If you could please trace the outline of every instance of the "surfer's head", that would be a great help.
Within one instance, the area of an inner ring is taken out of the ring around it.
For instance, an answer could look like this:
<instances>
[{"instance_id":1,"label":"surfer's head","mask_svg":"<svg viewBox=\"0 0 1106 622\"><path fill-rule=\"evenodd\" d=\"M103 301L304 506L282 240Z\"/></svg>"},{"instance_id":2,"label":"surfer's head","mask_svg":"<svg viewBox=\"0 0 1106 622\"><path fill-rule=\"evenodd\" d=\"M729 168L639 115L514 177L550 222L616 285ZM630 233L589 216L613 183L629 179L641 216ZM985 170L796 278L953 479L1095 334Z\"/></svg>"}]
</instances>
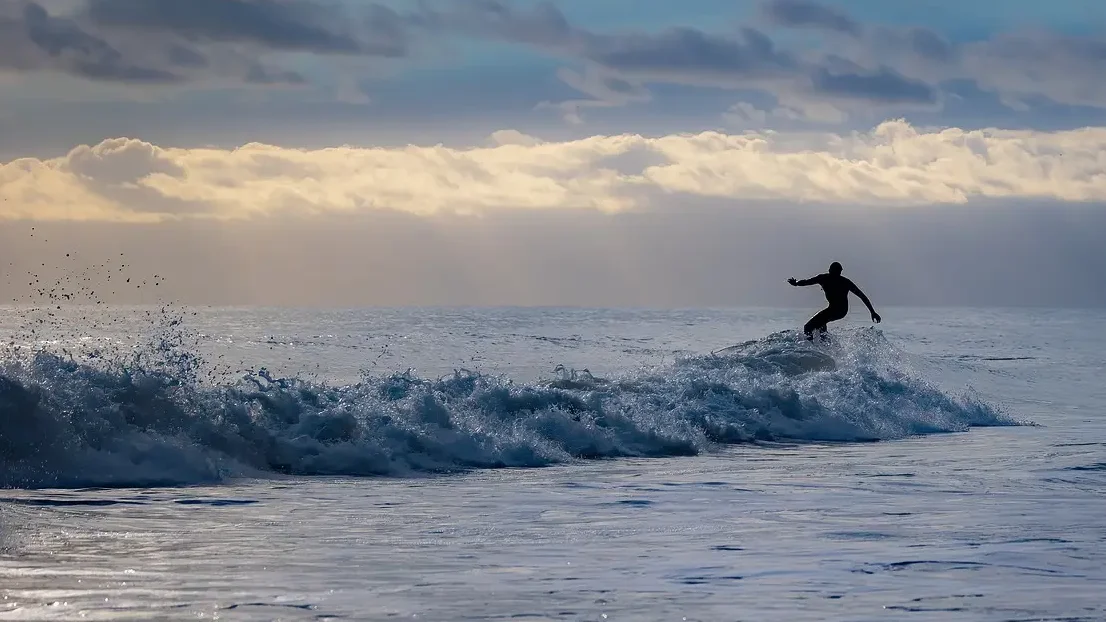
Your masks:
<instances>
[{"instance_id":1,"label":"surfer's head","mask_svg":"<svg viewBox=\"0 0 1106 622\"><path fill-rule=\"evenodd\" d=\"M829 273L833 275L840 275L844 269L840 263L835 261L830 265L829 269Z\"/></svg>"}]
</instances>

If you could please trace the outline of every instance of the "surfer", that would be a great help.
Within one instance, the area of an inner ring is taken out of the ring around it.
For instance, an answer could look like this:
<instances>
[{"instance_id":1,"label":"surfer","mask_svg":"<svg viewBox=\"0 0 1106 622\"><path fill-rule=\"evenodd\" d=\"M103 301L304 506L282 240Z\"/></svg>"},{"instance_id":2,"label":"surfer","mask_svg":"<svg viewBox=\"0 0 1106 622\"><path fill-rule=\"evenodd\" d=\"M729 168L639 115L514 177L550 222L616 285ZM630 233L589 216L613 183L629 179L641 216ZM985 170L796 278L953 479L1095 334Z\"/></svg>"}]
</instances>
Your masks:
<instances>
[{"instance_id":1,"label":"surfer","mask_svg":"<svg viewBox=\"0 0 1106 622\"><path fill-rule=\"evenodd\" d=\"M849 279L841 275L843 269L841 263L833 262L827 272L805 280L797 280L792 277L787 280L793 286L821 285L830 306L818 313L805 324L804 329L807 339L813 341L813 331L818 330L823 339L827 331L827 323L844 318L848 312L848 293L853 293L861 299L871 313L872 320L876 323L881 323L881 318L875 310L866 295Z\"/></svg>"}]
</instances>

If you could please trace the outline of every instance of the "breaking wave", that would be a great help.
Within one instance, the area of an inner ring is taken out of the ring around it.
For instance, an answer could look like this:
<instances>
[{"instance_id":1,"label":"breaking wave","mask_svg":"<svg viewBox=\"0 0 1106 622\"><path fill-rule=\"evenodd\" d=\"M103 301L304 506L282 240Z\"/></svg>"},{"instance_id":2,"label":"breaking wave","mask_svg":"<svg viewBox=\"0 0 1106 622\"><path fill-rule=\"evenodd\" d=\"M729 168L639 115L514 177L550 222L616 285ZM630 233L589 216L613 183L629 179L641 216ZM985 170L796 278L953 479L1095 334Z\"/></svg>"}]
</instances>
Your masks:
<instances>
[{"instance_id":1,"label":"breaking wave","mask_svg":"<svg viewBox=\"0 0 1106 622\"><path fill-rule=\"evenodd\" d=\"M262 370L225 385L200 382L189 356L168 357L159 364L96 364L45 352L7 359L0 368L0 487L146 486L202 483L269 473L303 475L396 476L477 468L541 466L575 460L635 456L679 456L709 452L727 444L769 441L794 442L891 440L921 434L963 431L973 426L1014 425L1013 419L970 395L949 395L910 371L903 356L875 329L847 332L834 345L808 344L796 333L780 333L713 353L607 378L563 370L549 380L521 385L503 377L463 371L439 378L425 378L409 373L367 377L355 384L336 386L300 378L274 378Z\"/></svg>"}]
</instances>

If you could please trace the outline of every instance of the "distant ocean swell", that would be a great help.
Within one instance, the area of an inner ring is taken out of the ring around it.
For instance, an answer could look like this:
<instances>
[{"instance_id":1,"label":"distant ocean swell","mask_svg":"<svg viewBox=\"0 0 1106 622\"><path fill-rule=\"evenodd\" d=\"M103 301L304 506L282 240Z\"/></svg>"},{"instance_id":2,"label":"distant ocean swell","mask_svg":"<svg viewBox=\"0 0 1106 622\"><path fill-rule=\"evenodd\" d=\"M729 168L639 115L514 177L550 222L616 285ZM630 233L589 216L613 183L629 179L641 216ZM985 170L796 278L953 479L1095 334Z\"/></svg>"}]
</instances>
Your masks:
<instances>
[{"instance_id":1,"label":"distant ocean swell","mask_svg":"<svg viewBox=\"0 0 1106 622\"><path fill-rule=\"evenodd\" d=\"M543 383L515 384L504 378L463 371L436 380L404 374L366 378L354 385L332 386L297 378L273 379L261 371L230 385L211 387L195 381L189 357L179 357L159 365L93 365L46 353L8 359L0 369L0 487L148 486L216 482L232 477L274 473L301 475L395 476L476 468L541 466L573 460L630 456L680 456L712 451L722 445L758 441L870 441L1017 423L996 408L970 396L948 395L910 372L879 330L848 332L833 346L810 346L792 333L777 334L714 354L688 358L660 367L628 372L618 378L598 379L586 373L566 373Z\"/></svg>"}]
</instances>

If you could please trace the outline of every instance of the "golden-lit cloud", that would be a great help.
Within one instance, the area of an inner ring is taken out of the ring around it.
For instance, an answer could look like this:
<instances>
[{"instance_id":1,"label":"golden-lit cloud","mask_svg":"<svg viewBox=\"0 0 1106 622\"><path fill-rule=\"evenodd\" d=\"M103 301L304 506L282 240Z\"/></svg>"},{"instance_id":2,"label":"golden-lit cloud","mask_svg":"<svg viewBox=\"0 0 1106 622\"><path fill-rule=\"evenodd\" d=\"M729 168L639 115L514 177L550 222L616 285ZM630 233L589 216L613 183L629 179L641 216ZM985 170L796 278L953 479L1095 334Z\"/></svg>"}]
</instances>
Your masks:
<instances>
[{"instance_id":1,"label":"golden-lit cloud","mask_svg":"<svg viewBox=\"0 0 1106 622\"><path fill-rule=\"evenodd\" d=\"M714 132L647 137L638 135L599 136L564 142L549 142L511 130L496 132L486 146L340 147L308 150L250 143L233 150L164 148L134 139L121 138L75 148L67 156L46 160L25 158L0 165L0 217L45 220L151 220L193 218L238 219L289 214L354 213L387 208L422 215L442 213L477 213L489 209L584 209L615 213L647 205L660 206L674 193L725 199L887 206L969 202L973 199L1032 198L1066 201L1106 201L1106 128L1086 128L1067 131L920 129L901 121L888 121L868 132L847 134L720 133Z\"/></svg>"}]
</instances>

